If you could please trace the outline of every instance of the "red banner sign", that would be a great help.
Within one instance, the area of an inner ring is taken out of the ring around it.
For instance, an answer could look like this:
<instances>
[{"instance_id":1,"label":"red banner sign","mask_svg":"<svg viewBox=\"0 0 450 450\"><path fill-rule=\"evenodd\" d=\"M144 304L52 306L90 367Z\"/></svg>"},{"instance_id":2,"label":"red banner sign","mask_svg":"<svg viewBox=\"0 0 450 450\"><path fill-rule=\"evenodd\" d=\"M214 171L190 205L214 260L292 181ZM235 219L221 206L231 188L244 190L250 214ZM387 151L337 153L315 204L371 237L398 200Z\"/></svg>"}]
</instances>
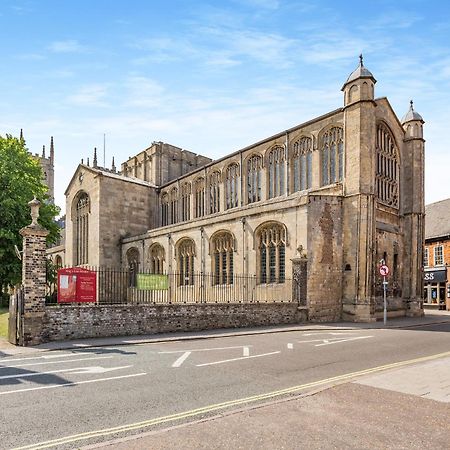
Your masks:
<instances>
[{"instance_id":1,"label":"red banner sign","mask_svg":"<svg viewBox=\"0 0 450 450\"><path fill-rule=\"evenodd\" d=\"M81 268L70 268L66 269L58 269L58 303L75 302L96 302L96 292L97 288L96 283L96 273L90 270Z\"/></svg>"}]
</instances>

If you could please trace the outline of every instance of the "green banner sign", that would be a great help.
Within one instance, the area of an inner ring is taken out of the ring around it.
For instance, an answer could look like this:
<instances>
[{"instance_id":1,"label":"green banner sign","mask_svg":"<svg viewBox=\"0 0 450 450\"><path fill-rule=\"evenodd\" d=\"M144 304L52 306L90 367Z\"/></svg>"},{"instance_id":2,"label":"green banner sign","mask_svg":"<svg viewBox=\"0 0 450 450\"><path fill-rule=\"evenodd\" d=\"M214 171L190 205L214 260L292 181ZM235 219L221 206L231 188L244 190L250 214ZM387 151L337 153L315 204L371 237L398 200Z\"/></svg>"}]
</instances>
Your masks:
<instances>
[{"instance_id":1,"label":"green banner sign","mask_svg":"<svg viewBox=\"0 0 450 450\"><path fill-rule=\"evenodd\" d=\"M169 285L168 275L144 274L137 274L137 289L144 290L167 290Z\"/></svg>"}]
</instances>

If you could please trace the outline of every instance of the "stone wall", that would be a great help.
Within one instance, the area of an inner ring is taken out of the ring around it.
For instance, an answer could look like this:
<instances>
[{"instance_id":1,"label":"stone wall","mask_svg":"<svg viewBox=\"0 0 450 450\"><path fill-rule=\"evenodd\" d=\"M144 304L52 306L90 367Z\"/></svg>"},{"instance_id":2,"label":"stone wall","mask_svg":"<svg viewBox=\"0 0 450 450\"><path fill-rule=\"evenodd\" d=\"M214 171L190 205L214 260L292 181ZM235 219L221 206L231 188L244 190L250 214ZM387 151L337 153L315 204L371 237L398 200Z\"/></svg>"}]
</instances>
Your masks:
<instances>
[{"instance_id":1,"label":"stone wall","mask_svg":"<svg viewBox=\"0 0 450 450\"><path fill-rule=\"evenodd\" d=\"M150 334L179 331L196 331L212 329L247 327L299 323L307 321L307 313L305 309L300 309L296 303L271 303L269 304L242 304L148 305L58 306L46 306L43 323L42 342L85 338Z\"/></svg>"}]
</instances>

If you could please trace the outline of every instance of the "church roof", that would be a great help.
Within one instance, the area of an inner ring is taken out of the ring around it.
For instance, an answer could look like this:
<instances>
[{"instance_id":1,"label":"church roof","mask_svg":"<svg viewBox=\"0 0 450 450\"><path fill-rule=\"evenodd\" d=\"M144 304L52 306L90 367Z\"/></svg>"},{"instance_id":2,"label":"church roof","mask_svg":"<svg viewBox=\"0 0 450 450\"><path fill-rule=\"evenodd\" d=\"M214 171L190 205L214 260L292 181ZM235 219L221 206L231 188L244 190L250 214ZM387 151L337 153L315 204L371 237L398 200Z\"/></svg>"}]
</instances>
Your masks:
<instances>
[{"instance_id":1,"label":"church roof","mask_svg":"<svg viewBox=\"0 0 450 450\"><path fill-rule=\"evenodd\" d=\"M448 236L450 236L450 199L447 199L429 204L425 206L425 239L430 239Z\"/></svg>"},{"instance_id":2,"label":"church roof","mask_svg":"<svg viewBox=\"0 0 450 450\"><path fill-rule=\"evenodd\" d=\"M410 106L410 107L408 111L402 119L402 124L403 124L410 121L422 121L423 123L423 119L420 114L415 111L413 107L413 102L411 99Z\"/></svg>"},{"instance_id":3,"label":"church roof","mask_svg":"<svg viewBox=\"0 0 450 450\"><path fill-rule=\"evenodd\" d=\"M351 73L346 82L344 86L350 82L360 78L370 78L376 81L372 73L364 66L363 61L362 55L360 55L360 63L358 67Z\"/></svg>"}]
</instances>

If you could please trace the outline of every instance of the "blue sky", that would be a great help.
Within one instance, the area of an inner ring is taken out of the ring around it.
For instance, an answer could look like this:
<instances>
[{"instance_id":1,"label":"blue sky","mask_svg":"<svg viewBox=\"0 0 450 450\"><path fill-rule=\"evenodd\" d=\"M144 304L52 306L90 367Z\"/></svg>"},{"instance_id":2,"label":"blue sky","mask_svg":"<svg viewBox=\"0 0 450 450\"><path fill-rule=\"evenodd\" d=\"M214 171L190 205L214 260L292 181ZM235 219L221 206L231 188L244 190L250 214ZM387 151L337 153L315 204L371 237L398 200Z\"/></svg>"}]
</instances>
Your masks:
<instances>
[{"instance_id":1,"label":"blue sky","mask_svg":"<svg viewBox=\"0 0 450 450\"><path fill-rule=\"evenodd\" d=\"M450 197L450 152L445 136L450 120L450 5L443 1L384 1L362 2L255 0L230 1L48 0L0 0L0 47L2 58L0 108L0 134L17 134L22 127L30 151L37 152L54 136L56 149L56 202L64 208L64 191L80 159L92 156L94 147L99 147L99 163L103 163L103 133L106 133L106 165L110 166L113 155L117 165L156 141L164 141L215 159L270 135L342 106L342 84L357 65L359 52L363 52L365 64L377 79L376 96L387 96L399 117L407 111L411 97L425 121L426 155L426 203Z\"/></svg>"}]
</instances>

